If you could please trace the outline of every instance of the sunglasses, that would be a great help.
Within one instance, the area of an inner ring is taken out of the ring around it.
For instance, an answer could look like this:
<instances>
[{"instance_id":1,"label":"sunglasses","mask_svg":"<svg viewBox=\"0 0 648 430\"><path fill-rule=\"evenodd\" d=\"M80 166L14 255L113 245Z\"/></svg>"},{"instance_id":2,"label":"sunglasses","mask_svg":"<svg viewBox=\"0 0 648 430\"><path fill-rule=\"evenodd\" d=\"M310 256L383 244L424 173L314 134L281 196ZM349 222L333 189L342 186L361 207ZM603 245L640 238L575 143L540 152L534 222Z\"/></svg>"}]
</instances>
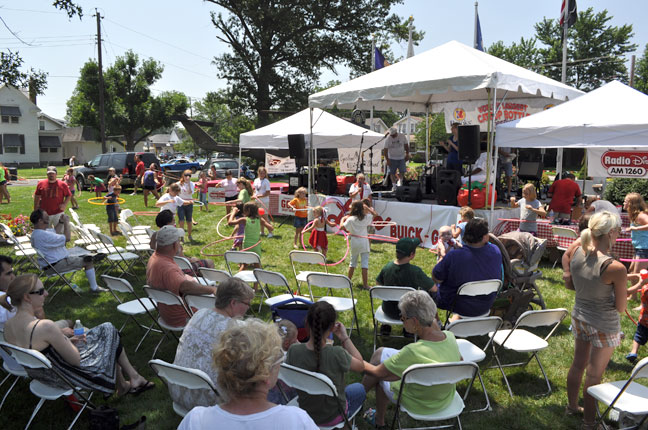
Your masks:
<instances>
[{"instance_id":1,"label":"sunglasses","mask_svg":"<svg viewBox=\"0 0 648 430\"><path fill-rule=\"evenodd\" d=\"M191 174L186 174L183 176L187 177L191 177Z\"/></svg>"},{"instance_id":2,"label":"sunglasses","mask_svg":"<svg viewBox=\"0 0 648 430\"><path fill-rule=\"evenodd\" d=\"M45 289L44 287L40 289L35 291L30 291L29 294L32 295L37 295L41 296L45 293Z\"/></svg>"}]
</instances>

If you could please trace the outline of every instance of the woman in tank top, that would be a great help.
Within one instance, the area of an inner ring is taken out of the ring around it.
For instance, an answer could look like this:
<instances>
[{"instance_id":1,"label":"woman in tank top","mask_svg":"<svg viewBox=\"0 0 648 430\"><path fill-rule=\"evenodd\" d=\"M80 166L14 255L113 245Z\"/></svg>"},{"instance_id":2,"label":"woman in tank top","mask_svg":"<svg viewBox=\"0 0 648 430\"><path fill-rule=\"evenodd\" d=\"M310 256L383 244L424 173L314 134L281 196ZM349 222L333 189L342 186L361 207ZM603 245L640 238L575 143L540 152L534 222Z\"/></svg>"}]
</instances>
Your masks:
<instances>
[{"instance_id":1,"label":"woman in tank top","mask_svg":"<svg viewBox=\"0 0 648 430\"><path fill-rule=\"evenodd\" d=\"M595 399L587 394L588 387L598 384L616 346L621 343L619 314L626 309L627 295L627 272L624 265L610 257L610 250L621 230L620 217L607 211L603 211L592 216L589 221L588 228L581 232L581 245L574 253L570 263L571 277L576 294L574 307L572 313L572 329L575 339L574 358L567 377L568 413L584 413L583 429L593 429L595 417ZM583 386L584 408L578 407L578 397L583 375L587 369Z\"/></svg>"}]
</instances>

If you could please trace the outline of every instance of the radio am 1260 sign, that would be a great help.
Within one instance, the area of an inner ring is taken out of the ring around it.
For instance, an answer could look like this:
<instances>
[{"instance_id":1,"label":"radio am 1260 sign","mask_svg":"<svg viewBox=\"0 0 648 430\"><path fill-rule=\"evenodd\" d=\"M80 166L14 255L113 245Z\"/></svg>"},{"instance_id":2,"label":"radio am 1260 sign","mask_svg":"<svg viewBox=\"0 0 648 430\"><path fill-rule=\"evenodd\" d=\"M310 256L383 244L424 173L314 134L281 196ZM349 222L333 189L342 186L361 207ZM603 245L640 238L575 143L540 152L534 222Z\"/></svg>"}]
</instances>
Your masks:
<instances>
[{"instance_id":1,"label":"radio am 1260 sign","mask_svg":"<svg viewBox=\"0 0 648 430\"><path fill-rule=\"evenodd\" d=\"M606 170L609 177L633 177L642 178L647 176L648 170L648 152L642 151L605 151L601 157L601 164Z\"/></svg>"}]
</instances>

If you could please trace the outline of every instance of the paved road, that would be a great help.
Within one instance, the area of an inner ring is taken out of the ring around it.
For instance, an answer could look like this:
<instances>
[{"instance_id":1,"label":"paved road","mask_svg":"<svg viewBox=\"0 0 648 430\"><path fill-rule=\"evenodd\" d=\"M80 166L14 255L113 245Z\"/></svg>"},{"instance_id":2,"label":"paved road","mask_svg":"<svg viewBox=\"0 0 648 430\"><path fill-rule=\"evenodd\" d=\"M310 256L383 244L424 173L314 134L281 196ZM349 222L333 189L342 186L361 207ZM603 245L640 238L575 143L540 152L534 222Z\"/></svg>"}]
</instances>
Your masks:
<instances>
[{"instance_id":1,"label":"paved road","mask_svg":"<svg viewBox=\"0 0 648 430\"><path fill-rule=\"evenodd\" d=\"M25 179L27 180L17 181L13 181L9 183L10 188L11 187L16 186L29 186L36 187L37 183L38 183L39 179Z\"/></svg>"}]
</instances>

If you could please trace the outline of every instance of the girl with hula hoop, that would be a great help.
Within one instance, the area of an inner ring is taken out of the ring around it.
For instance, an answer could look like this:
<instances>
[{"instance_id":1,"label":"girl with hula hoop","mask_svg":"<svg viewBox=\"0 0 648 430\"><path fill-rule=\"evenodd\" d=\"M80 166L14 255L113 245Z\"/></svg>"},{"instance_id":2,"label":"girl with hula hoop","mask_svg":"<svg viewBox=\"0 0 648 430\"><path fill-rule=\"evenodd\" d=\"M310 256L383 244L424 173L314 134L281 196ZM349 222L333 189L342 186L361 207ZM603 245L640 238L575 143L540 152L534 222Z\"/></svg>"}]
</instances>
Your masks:
<instances>
[{"instance_id":1,"label":"girl with hula hoop","mask_svg":"<svg viewBox=\"0 0 648 430\"><path fill-rule=\"evenodd\" d=\"M632 244L635 250L635 260L648 259L648 206L641 195L637 193L630 193L625 196L623 207L628 213L629 218L631 222L631 226L627 229L631 234ZM629 273L638 273L643 269L648 268L648 261L632 261L630 268Z\"/></svg>"},{"instance_id":2,"label":"girl with hula hoop","mask_svg":"<svg viewBox=\"0 0 648 430\"><path fill-rule=\"evenodd\" d=\"M179 183L174 183L169 186L166 193L160 197L160 198L155 204L155 206L160 208L160 211L167 209L171 211L174 215L178 213L178 208L191 205L193 208L193 199L185 200L180 197L179 196L181 190ZM191 218L188 223L191 224Z\"/></svg>"},{"instance_id":3,"label":"girl with hula hoop","mask_svg":"<svg viewBox=\"0 0 648 430\"><path fill-rule=\"evenodd\" d=\"M255 202L248 202L243 205L243 217L236 219L234 218L238 212L238 208L233 208L229 216L228 225L232 226L244 224L244 228L243 247L250 251L255 253L261 257L260 234L261 225L264 223L265 227L271 232L274 228L272 225L259 216L258 207ZM240 270L246 270L246 265L241 265ZM256 268L257 264L254 265Z\"/></svg>"},{"instance_id":4,"label":"girl with hula hoop","mask_svg":"<svg viewBox=\"0 0 648 430\"><path fill-rule=\"evenodd\" d=\"M333 227L338 227L335 223L325 218L325 213L322 206L318 206L313 209L314 220L311 225L303 230L303 234L304 234L310 231L309 243L316 251L322 253L326 258L328 249L328 239L326 231L326 225Z\"/></svg>"},{"instance_id":5,"label":"girl with hula hoop","mask_svg":"<svg viewBox=\"0 0 648 430\"><path fill-rule=\"evenodd\" d=\"M257 171L258 176L253 183L254 193L253 198L258 200L260 202L260 206L264 208L266 213L260 216L269 224L270 223L268 215L270 200L271 186L269 181L267 178L267 172L265 166L260 166ZM264 235L264 227L262 224L261 229L261 234ZM272 234L269 229L268 238L272 238Z\"/></svg>"},{"instance_id":6,"label":"girl with hula hoop","mask_svg":"<svg viewBox=\"0 0 648 430\"><path fill-rule=\"evenodd\" d=\"M177 213L179 221L179 228L185 229L185 219L187 224L187 230L189 241L192 241L193 213L193 195L195 191L195 185L191 180L192 171L188 169L183 172L181 179L178 183L180 190L179 197L186 201L191 201L192 205L183 205L179 207Z\"/></svg>"},{"instance_id":7,"label":"girl with hula hoop","mask_svg":"<svg viewBox=\"0 0 648 430\"><path fill-rule=\"evenodd\" d=\"M376 212L361 201L354 201L351 206L350 215L344 217L340 223L343 228L348 231L351 237L350 241L351 257L348 273L349 279L352 279L359 256L361 261L363 288L369 290L368 281L368 273L370 246L368 236L368 228L371 224L373 220L373 216L377 216Z\"/></svg>"}]
</instances>

